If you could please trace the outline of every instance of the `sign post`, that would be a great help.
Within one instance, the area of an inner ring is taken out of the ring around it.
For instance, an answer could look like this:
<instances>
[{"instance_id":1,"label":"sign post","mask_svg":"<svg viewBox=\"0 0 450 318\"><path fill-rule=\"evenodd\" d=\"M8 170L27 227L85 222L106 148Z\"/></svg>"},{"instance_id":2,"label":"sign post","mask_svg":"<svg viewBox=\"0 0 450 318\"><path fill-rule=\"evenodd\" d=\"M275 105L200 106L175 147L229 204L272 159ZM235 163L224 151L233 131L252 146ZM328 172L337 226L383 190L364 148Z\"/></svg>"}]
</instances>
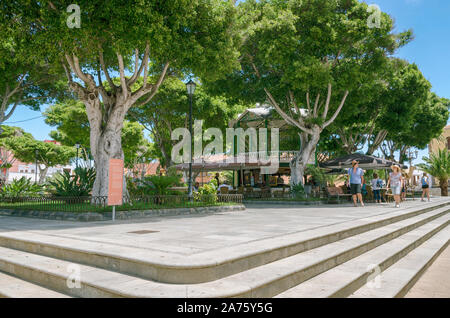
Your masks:
<instances>
[{"instance_id":1,"label":"sign post","mask_svg":"<svg viewBox=\"0 0 450 318\"><path fill-rule=\"evenodd\" d=\"M113 206L112 216L112 220L115 221L115 211L116 205L122 205L123 191L123 175L124 163L122 159L110 159L109 164L109 174L108 197L108 206Z\"/></svg>"}]
</instances>

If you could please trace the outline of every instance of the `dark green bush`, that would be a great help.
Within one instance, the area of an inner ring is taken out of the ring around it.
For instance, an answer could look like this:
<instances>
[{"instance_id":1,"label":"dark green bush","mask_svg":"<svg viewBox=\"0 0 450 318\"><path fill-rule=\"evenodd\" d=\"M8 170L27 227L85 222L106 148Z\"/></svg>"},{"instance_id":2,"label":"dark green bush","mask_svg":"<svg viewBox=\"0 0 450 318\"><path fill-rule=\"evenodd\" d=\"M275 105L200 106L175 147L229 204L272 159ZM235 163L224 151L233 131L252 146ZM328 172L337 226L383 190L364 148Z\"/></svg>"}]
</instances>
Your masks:
<instances>
[{"instance_id":1,"label":"dark green bush","mask_svg":"<svg viewBox=\"0 0 450 318\"><path fill-rule=\"evenodd\" d=\"M42 195L44 191L44 187L35 183L31 181L31 179L24 177L19 178L21 179L16 179L1 188L0 195L3 197L15 198L20 197L35 197L39 195Z\"/></svg>"},{"instance_id":2,"label":"dark green bush","mask_svg":"<svg viewBox=\"0 0 450 318\"><path fill-rule=\"evenodd\" d=\"M49 190L53 195L63 197L81 197L90 195L94 184L95 178L96 173L94 168L76 168L73 175L66 171L55 176L54 180L48 182L49 186Z\"/></svg>"}]
</instances>

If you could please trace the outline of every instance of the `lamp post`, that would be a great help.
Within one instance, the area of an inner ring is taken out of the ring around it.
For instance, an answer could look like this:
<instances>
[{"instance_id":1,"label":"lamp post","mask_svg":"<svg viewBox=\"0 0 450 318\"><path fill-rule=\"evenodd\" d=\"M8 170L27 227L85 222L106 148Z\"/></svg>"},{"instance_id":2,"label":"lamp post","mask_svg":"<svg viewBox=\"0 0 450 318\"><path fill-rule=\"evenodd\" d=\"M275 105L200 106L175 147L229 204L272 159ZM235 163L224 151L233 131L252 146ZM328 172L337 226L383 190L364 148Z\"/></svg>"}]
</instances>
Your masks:
<instances>
[{"instance_id":1,"label":"lamp post","mask_svg":"<svg viewBox=\"0 0 450 318\"><path fill-rule=\"evenodd\" d=\"M39 152L38 149L35 149L35 183L37 183L37 178L38 162L38 156Z\"/></svg>"},{"instance_id":2,"label":"lamp post","mask_svg":"<svg viewBox=\"0 0 450 318\"><path fill-rule=\"evenodd\" d=\"M78 169L79 152L80 147L81 147L80 143L77 142L75 145L76 150L77 148L76 163L76 169Z\"/></svg>"},{"instance_id":3,"label":"lamp post","mask_svg":"<svg viewBox=\"0 0 450 318\"><path fill-rule=\"evenodd\" d=\"M191 200L192 196L192 159L193 155L192 142L192 98L196 88L196 84L191 79L186 85L188 95L189 95L190 104L189 109L189 130L191 138L190 147L190 153L189 170L188 191L188 195Z\"/></svg>"},{"instance_id":4,"label":"lamp post","mask_svg":"<svg viewBox=\"0 0 450 318\"><path fill-rule=\"evenodd\" d=\"M409 148L408 151L408 159L410 160L408 160L410 164L410 167L412 167L412 160L414 160L418 158L418 150L412 151L411 152L411 148Z\"/></svg>"}]
</instances>

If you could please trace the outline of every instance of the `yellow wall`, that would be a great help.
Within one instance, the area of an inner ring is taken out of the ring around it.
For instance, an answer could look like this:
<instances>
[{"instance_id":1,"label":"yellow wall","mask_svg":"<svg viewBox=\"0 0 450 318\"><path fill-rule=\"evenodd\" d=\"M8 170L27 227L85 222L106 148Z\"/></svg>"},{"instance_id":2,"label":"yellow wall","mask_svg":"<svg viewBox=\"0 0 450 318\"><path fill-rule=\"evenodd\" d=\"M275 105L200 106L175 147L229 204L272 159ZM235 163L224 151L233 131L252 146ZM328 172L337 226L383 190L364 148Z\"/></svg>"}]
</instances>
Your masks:
<instances>
[{"instance_id":1,"label":"yellow wall","mask_svg":"<svg viewBox=\"0 0 450 318\"><path fill-rule=\"evenodd\" d=\"M450 125L445 127L443 132L440 138L438 139L434 139L430 142L429 147L429 152L430 156L432 153L437 153L439 149L445 149L447 146L447 138L450 138Z\"/></svg>"}]
</instances>

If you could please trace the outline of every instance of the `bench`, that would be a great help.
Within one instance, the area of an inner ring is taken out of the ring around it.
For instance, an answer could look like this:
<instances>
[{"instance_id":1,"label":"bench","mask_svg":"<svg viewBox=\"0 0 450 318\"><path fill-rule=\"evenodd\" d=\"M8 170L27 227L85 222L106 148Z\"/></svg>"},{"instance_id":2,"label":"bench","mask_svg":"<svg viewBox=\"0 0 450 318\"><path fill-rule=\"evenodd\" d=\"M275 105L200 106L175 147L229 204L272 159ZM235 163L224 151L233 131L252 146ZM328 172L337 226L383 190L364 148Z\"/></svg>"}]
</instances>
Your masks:
<instances>
[{"instance_id":1,"label":"bench","mask_svg":"<svg viewBox=\"0 0 450 318\"><path fill-rule=\"evenodd\" d=\"M329 203L332 198L337 198L339 204L342 197L347 198L353 197L351 196L353 195L344 193L343 189L339 187L328 187L326 188L327 194L327 203Z\"/></svg>"}]
</instances>

